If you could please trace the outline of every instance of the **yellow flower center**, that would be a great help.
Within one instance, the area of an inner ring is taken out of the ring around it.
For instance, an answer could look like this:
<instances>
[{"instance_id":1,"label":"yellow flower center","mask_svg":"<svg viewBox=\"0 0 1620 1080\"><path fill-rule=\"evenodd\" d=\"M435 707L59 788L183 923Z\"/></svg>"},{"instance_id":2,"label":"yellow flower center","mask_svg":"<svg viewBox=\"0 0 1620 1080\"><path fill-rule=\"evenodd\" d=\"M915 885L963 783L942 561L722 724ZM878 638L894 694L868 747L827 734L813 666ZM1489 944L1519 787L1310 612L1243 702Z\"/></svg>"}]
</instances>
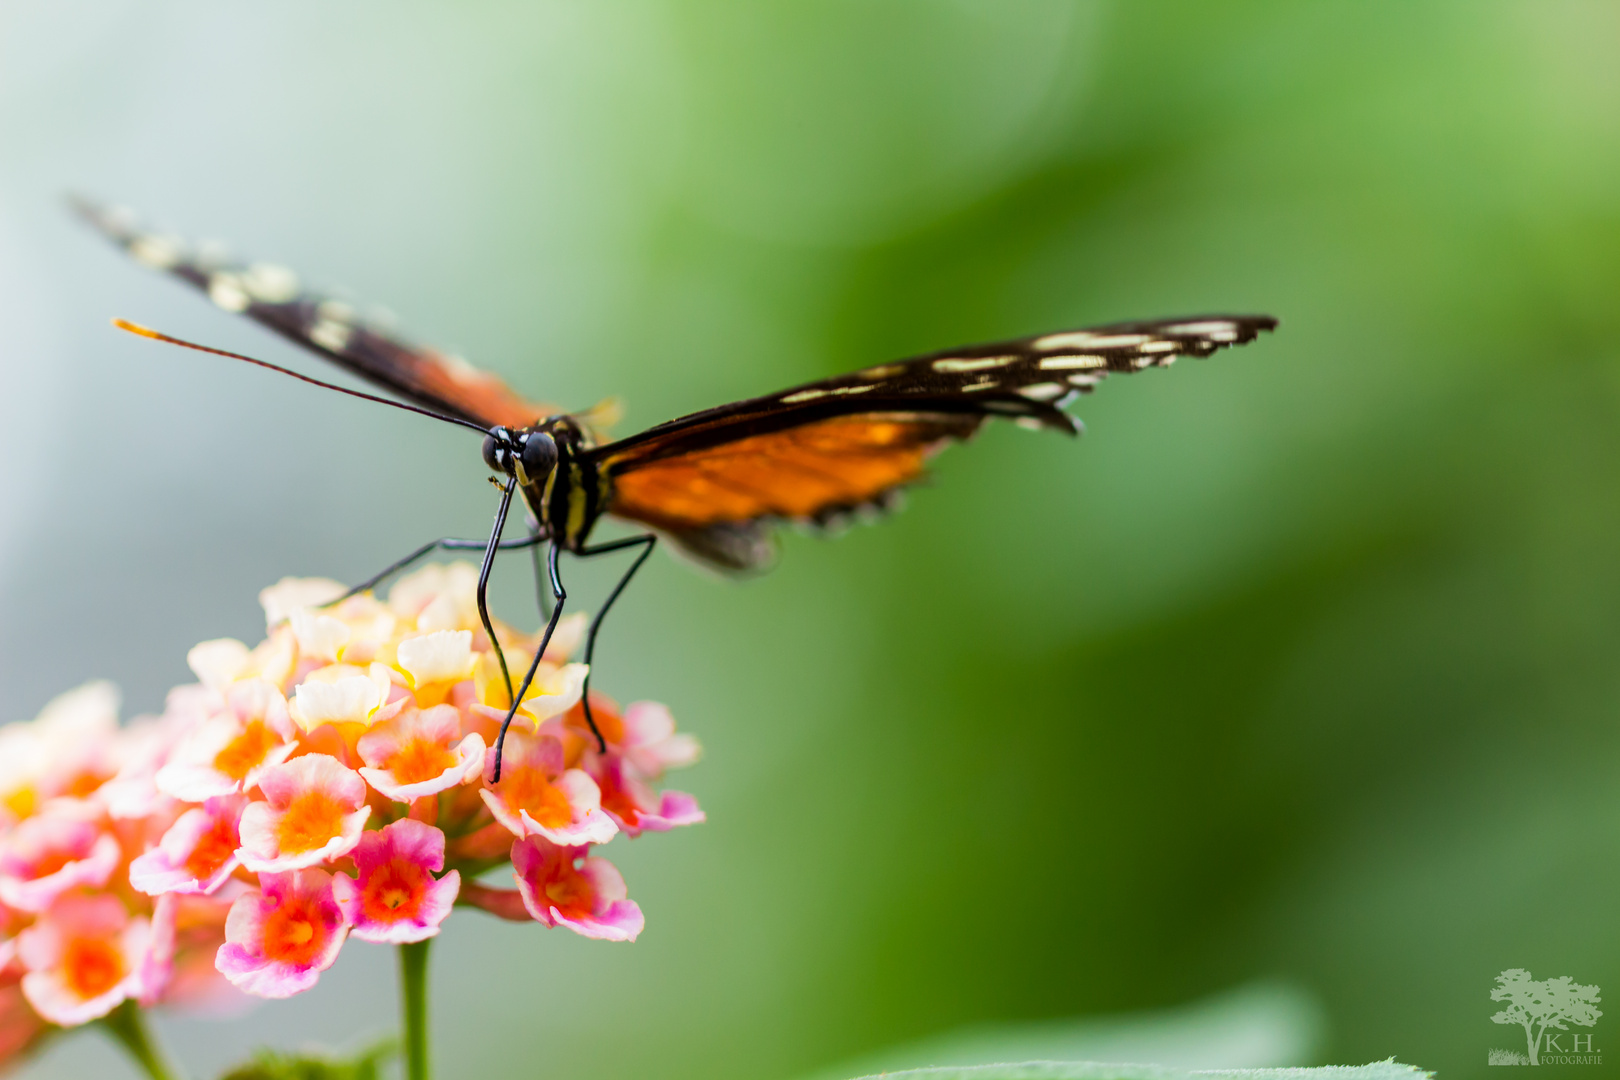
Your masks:
<instances>
[{"instance_id":1,"label":"yellow flower center","mask_svg":"<svg viewBox=\"0 0 1620 1080\"><path fill-rule=\"evenodd\" d=\"M32 785L25 785L6 794L0 801L4 806L20 819L28 817L34 813L38 802L37 792Z\"/></svg>"},{"instance_id":2,"label":"yellow flower center","mask_svg":"<svg viewBox=\"0 0 1620 1080\"><path fill-rule=\"evenodd\" d=\"M499 787L501 796L514 811L523 810L538 824L547 828L557 828L572 822L572 811L566 795L548 780L542 770L531 768L517 768L502 778Z\"/></svg>"},{"instance_id":3,"label":"yellow flower center","mask_svg":"<svg viewBox=\"0 0 1620 1080\"><path fill-rule=\"evenodd\" d=\"M68 942L63 954L62 965L63 980L69 990L81 999L88 1000L99 996L114 988L126 975L124 956L113 942L103 938L75 938Z\"/></svg>"},{"instance_id":4,"label":"yellow flower center","mask_svg":"<svg viewBox=\"0 0 1620 1080\"><path fill-rule=\"evenodd\" d=\"M263 950L267 959L306 967L318 956L326 941L327 936L325 928L308 905L295 900L289 900L284 906L271 914L266 920L264 928Z\"/></svg>"},{"instance_id":5,"label":"yellow flower center","mask_svg":"<svg viewBox=\"0 0 1620 1080\"><path fill-rule=\"evenodd\" d=\"M342 832L344 807L325 792L313 791L295 796L280 819L277 834L280 851L284 854L296 854L321 848Z\"/></svg>"},{"instance_id":6,"label":"yellow flower center","mask_svg":"<svg viewBox=\"0 0 1620 1080\"><path fill-rule=\"evenodd\" d=\"M384 768L392 774L399 784L412 784L435 779L457 763L455 755L435 741L423 738L416 738L407 742L384 761Z\"/></svg>"},{"instance_id":7,"label":"yellow flower center","mask_svg":"<svg viewBox=\"0 0 1620 1080\"><path fill-rule=\"evenodd\" d=\"M570 869L564 872L564 876L547 884L544 891L549 901L566 916L576 918L591 914L590 889L583 876Z\"/></svg>"},{"instance_id":8,"label":"yellow flower center","mask_svg":"<svg viewBox=\"0 0 1620 1080\"><path fill-rule=\"evenodd\" d=\"M375 921L390 922L413 917L419 908L424 893L427 875L422 868L409 860L397 858L372 870L362 897L363 908L368 918Z\"/></svg>"},{"instance_id":9,"label":"yellow flower center","mask_svg":"<svg viewBox=\"0 0 1620 1080\"><path fill-rule=\"evenodd\" d=\"M262 763L269 751L281 742L277 734L259 719L247 723L242 732L217 754L214 760L214 767L234 781L242 781L251 770Z\"/></svg>"},{"instance_id":10,"label":"yellow flower center","mask_svg":"<svg viewBox=\"0 0 1620 1080\"><path fill-rule=\"evenodd\" d=\"M64 790L64 794L72 797L83 798L95 792L110 776L87 770L73 777Z\"/></svg>"},{"instance_id":11,"label":"yellow flower center","mask_svg":"<svg viewBox=\"0 0 1620 1080\"><path fill-rule=\"evenodd\" d=\"M218 817L208 833L202 836L185 862L185 868L195 879L204 880L212 876L234 853L239 845L237 833L228 819Z\"/></svg>"}]
</instances>

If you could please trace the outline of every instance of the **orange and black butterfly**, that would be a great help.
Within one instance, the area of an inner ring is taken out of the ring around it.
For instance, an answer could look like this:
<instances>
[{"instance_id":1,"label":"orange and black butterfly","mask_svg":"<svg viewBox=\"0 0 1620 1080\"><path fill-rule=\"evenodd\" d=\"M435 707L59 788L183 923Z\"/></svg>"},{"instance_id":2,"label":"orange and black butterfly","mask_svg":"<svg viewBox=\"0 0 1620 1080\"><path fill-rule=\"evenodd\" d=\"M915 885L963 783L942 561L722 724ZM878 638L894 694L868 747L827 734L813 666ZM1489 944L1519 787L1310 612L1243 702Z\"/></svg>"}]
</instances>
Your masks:
<instances>
[{"instance_id":1,"label":"orange and black butterfly","mask_svg":"<svg viewBox=\"0 0 1620 1080\"><path fill-rule=\"evenodd\" d=\"M265 264L240 264L204 257L173 237L141 231L128 215L80 202L81 214L143 264L172 273L203 290L221 308L240 313L405 399L408 408L482 431L484 458L504 490L489 540L439 540L424 546L351 591L363 591L439 547L484 550L477 600L484 626L494 640L484 596L496 550L548 545L547 574L554 598L540 649L513 701L521 701L567 598L557 568L561 551L584 557L633 548L641 549L590 625L584 660L589 664L600 622L661 535L702 563L724 571L762 570L774 557L773 528L782 521L824 527L865 509L886 507L900 489L922 476L928 459L951 442L968 439L992 416L1075 435L1081 429L1062 407L1112 373L1130 373L1251 341L1277 324L1270 316L1207 315L1112 324L943 351L877 366L691 414L614 442L599 433L602 409L576 414L521 398L496 377L440 352L407 343L364 320L342 301L304 290L290 271ZM642 535L592 545L589 537L604 514L648 528ZM520 492L531 516L529 536L515 541L501 539L514 491ZM275 368L271 365L120 323L137 333Z\"/></svg>"}]
</instances>

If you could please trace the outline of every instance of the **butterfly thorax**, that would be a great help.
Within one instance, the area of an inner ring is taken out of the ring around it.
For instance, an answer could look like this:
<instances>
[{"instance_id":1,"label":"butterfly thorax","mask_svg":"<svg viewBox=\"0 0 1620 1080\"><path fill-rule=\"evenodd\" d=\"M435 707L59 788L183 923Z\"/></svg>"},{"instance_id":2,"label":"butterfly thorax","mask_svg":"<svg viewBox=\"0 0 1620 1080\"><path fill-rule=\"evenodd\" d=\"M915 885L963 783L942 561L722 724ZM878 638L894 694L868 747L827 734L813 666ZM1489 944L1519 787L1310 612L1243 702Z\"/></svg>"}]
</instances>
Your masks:
<instances>
[{"instance_id":1,"label":"butterfly thorax","mask_svg":"<svg viewBox=\"0 0 1620 1080\"><path fill-rule=\"evenodd\" d=\"M596 465L586 453L593 444L579 423L568 415L557 415L516 431L500 426L491 429L484 443L485 462L493 469L514 478L542 534L561 541L571 550L581 549L605 504L605 493Z\"/></svg>"}]
</instances>

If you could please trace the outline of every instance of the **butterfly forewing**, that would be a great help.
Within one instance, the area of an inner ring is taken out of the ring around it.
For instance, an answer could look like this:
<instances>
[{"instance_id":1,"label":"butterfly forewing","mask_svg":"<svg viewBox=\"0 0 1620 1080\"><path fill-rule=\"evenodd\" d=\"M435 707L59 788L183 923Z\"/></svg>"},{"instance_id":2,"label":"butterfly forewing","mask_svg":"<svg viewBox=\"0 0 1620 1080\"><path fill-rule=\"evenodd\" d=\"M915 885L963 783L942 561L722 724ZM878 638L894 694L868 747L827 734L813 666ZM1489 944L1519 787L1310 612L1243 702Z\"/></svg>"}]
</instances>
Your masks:
<instances>
[{"instance_id":1,"label":"butterfly forewing","mask_svg":"<svg viewBox=\"0 0 1620 1080\"><path fill-rule=\"evenodd\" d=\"M1213 315L1147 322L1119 323L946 351L869 368L680 418L592 452L610 488L609 512L660 528L707 560L736 570L753 567L770 556L761 524L776 518L817 523L861 507L881 503L896 489L921 476L927 459L950 442L970 437L987 417L1006 416L1024 425L1076 432L1075 422L1060 408L1077 394L1091 391L1104 376L1165 366L1182 356L1206 356L1225 346L1244 343L1276 325L1271 317Z\"/></svg>"},{"instance_id":2,"label":"butterfly forewing","mask_svg":"<svg viewBox=\"0 0 1620 1080\"><path fill-rule=\"evenodd\" d=\"M423 406L485 426L521 427L561 410L523 399L497 378L453 356L406 342L358 316L353 307L344 301L305 290L291 270L263 263L243 264L211 258L177 238L141 230L129 215L77 199L74 206L84 218L145 265L169 272L205 292L221 308L244 315L354 373Z\"/></svg>"}]
</instances>

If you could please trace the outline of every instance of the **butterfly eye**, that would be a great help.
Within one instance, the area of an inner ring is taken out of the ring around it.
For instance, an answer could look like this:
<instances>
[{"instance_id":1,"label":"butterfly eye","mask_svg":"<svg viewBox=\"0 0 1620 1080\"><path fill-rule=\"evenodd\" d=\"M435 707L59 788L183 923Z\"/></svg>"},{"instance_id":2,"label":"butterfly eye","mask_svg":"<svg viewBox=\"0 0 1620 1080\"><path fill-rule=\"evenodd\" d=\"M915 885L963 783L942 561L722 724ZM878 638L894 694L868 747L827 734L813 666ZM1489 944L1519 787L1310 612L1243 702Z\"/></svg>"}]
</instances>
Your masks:
<instances>
[{"instance_id":1,"label":"butterfly eye","mask_svg":"<svg viewBox=\"0 0 1620 1080\"><path fill-rule=\"evenodd\" d=\"M555 441L550 434L542 432L533 432L528 435L523 444L521 451L521 466L526 482L530 480L539 481L548 475L557 464L558 453Z\"/></svg>"},{"instance_id":2,"label":"butterfly eye","mask_svg":"<svg viewBox=\"0 0 1620 1080\"><path fill-rule=\"evenodd\" d=\"M509 472L511 457L510 451L511 439L509 432L503 427L497 427L490 430L483 442L483 458L489 468L498 473Z\"/></svg>"}]
</instances>

